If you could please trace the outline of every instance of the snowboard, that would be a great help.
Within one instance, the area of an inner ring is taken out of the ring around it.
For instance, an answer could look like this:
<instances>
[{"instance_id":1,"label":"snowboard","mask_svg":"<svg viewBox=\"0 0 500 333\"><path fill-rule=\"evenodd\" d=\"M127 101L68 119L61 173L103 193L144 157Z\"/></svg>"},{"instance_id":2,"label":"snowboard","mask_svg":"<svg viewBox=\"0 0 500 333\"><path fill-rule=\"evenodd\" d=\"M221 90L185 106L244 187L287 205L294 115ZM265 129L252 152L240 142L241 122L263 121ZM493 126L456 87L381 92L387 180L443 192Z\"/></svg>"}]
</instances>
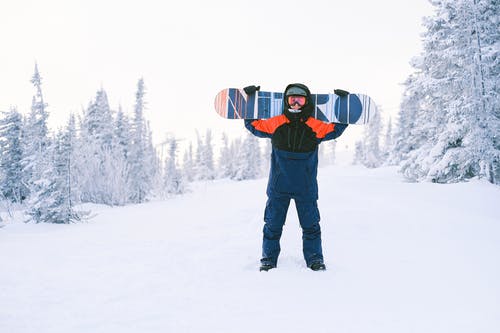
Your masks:
<instances>
[{"instance_id":1,"label":"snowboard","mask_svg":"<svg viewBox=\"0 0 500 333\"><path fill-rule=\"evenodd\" d=\"M229 119L267 119L281 114L283 110L283 92L276 92L258 91L254 94L250 95L246 94L243 89L231 88L222 90L218 93L215 99L215 107L216 111L221 117ZM354 93L342 97L332 93L330 94L312 94L311 96L315 107L312 116L323 121L350 124L365 124L369 122L370 116L377 112L377 107L374 101L367 95Z\"/></svg>"}]
</instances>

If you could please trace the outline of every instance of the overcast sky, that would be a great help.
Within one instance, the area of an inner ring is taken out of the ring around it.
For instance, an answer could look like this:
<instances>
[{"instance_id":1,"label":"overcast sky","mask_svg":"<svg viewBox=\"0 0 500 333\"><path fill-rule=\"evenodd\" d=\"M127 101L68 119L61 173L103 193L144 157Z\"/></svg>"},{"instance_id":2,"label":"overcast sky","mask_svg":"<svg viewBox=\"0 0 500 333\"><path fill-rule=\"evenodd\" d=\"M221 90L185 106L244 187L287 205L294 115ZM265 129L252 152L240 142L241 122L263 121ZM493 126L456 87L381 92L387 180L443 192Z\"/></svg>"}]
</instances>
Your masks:
<instances>
[{"instance_id":1,"label":"overcast sky","mask_svg":"<svg viewBox=\"0 0 500 333\"><path fill-rule=\"evenodd\" d=\"M282 91L289 82L304 82L315 93L327 93L339 88L370 95L385 111L384 116L396 114L402 91L401 84L411 72L409 61L421 51L422 18L432 14L431 5L425 0L311 0L307 1L235 0L132 1L80 0L17 0L0 2L0 110L5 111L14 105L23 113L29 112L33 90L30 81L36 60L43 79L43 91L49 107L51 128L65 124L70 112L80 113L101 86L107 91L112 108L117 109L120 103L126 112L132 112L137 80L144 76L147 93L148 108L146 115L151 122L157 143L169 131L180 137L191 137L194 128L205 129L209 127L236 133L243 130L240 122L219 119L213 109L213 98L219 90L226 87L241 87L251 84L261 85L264 90Z\"/></svg>"}]
</instances>

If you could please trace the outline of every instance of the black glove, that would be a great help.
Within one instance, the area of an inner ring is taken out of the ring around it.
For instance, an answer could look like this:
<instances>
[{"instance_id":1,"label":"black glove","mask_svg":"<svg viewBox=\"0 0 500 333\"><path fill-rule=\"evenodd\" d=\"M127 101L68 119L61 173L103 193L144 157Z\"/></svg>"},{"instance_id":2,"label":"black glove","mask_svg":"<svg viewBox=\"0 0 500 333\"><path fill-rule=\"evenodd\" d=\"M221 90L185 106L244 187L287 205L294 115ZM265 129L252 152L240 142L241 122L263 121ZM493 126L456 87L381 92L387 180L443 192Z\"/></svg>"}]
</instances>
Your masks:
<instances>
[{"instance_id":1,"label":"black glove","mask_svg":"<svg viewBox=\"0 0 500 333\"><path fill-rule=\"evenodd\" d=\"M243 88L243 89L247 95L251 95L255 93L255 92L260 90L260 86L251 85L249 86Z\"/></svg>"},{"instance_id":2,"label":"black glove","mask_svg":"<svg viewBox=\"0 0 500 333\"><path fill-rule=\"evenodd\" d=\"M336 89L335 88L334 93L337 95L341 97L343 97L349 95L349 92L341 89Z\"/></svg>"}]
</instances>

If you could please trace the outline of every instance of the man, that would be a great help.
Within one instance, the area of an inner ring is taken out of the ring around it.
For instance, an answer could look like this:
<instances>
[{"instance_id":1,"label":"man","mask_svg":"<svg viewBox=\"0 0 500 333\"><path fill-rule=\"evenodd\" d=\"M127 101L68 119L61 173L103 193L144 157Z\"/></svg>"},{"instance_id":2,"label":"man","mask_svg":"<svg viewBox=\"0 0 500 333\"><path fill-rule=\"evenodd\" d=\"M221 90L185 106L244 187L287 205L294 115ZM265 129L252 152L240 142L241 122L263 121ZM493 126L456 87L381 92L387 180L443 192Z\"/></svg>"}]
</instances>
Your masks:
<instances>
[{"instance_id":1,"label":"man","mask_svg":"<svg viewBox=\"0 0 500 333\"><path fill-rule=\"evenodd\" d=\"M296 83L287 86L284 93L283 108L283 114L274 117L269 119L245 120L245 126L250 132L259 137L270 138L272 142L271 166L267 190L268 199L265 207L264 219L262 255L260 271L266 271L276 267L280 250L280 239L290 201L294 199L303 235L303 253L307 266L314 271L325 270L321 241L320 217L317 205L318 193L317 177L318 157L318 145L323 141L335 139L343 133L347 125L335 123L327 123L316 119L311 116L314 110L314 105L308 87L302 84ZM249 86L244 89L247 94L253 94L261 87ZM335 90L336 94L346 96L348 92L341 90Z\"/></svg>"}]
</instances>

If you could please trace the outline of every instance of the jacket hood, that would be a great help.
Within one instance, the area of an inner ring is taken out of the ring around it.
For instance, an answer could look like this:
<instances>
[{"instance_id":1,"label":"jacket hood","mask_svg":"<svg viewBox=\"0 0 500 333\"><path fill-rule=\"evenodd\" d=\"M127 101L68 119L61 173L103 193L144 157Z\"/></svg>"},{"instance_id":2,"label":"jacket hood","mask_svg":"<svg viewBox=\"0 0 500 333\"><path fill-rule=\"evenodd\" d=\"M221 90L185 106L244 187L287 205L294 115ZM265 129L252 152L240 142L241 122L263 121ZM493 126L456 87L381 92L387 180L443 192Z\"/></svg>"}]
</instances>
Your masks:
<instances>
[{"instance_id":1,"label":"jacket hood","mask_svg":"<svg viewBox=\"0 0 500 333\"><path fill-rule=\"evenodd\" d=\"M293 120L302 119L300 120L305 120L311 116L313 112L313 107L311 95L309 88L305 85L300 83L292 83L287 86L284 92L283 97L283 112L288 119ZM291 113L289 110L290 106L287 100L287 92L292 88L300 88L306 92L306 104L301 108L301 112L295 113Z\"/></svg>"}]
</instances>

